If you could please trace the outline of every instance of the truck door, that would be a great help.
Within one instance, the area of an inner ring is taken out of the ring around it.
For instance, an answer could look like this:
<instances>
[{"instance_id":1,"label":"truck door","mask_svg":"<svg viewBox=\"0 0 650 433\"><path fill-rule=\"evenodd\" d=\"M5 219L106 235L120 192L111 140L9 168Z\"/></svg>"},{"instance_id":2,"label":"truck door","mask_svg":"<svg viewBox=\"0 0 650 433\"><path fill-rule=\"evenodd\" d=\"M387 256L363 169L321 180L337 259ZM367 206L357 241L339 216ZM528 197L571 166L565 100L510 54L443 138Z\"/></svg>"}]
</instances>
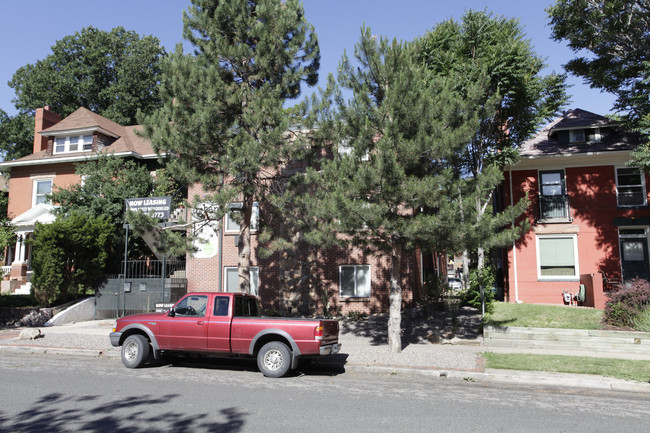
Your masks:
<instances>
[{"instance_id":1,"label":"truck door","mask_svg":"<svg viewBox=\"0 0 650 433\"><path fill-rule=\"evenodd\" d=\"M208 296L204 295L187 295L184 299L179 302L174 309L175 313L173 317L169 317L159 324L160 340L161 348L172 350L182 349L191 350L205 350L207 346L207 334L208 326L206 316L207 316Z\"/></svg>"},{"instance_id":2,"label":"truck door","mask_svg":"<svg viewBox=\"0 0 650 433\"><path fill-rule=\"evenodd\" d=\"M211 351L230 352L230 326L231 322L230 303L230 296L214 296L213 313L211 318L210 318L208 330L208 349Z\"/></svg>"}]
</instances>

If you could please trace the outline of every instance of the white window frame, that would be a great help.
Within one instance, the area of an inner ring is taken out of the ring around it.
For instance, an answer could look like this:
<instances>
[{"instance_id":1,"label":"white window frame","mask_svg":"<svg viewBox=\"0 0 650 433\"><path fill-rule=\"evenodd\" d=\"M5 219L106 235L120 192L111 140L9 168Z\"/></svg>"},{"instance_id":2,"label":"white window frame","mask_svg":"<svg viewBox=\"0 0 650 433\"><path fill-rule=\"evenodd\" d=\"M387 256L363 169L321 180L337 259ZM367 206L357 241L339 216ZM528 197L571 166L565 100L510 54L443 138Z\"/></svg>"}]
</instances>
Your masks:
<instances>
[{"instance_id":1,"label":"white window frame","mask_svg":"<svg viewBox=\"0 0 650 433\"><path fill-rule=\"evenodd\" d=\"M645 182L645 175L643 170L633 167L616 167L615 171L616 191L617 207L628 207L647 206L647 192ZM640 185L642 191L643 201L641 204L634 204L628 205L620 204L619 199L619 192L621 187L619 185L619 170L623 170L626 169L638 169L639 173L640 184L636 185L626 185L623 187L639 187Z\"/></svg>"},{"instance_id":2,"label":"white window frame","mask_svg":"<svg viewBox=\"0 0 650 433\"><path fill-rule=\"evenodd\" d=\"M580 281L579 257L577 238L577 234L545 234L545 235L536 235L536 250L537 276L539 281ZM575 268L573 275L542 275L541 270L540 239L559 239L557 238L569 239L573 239L573 251Z\"/></svg>"},{"instance_id":3,"label":"white window frame","mask_svg":"<svg viewBox=\"0 0 650 433\"><path fill-rule=\"evenodd\" d=\"M371 297L372 291L372 266L365 264L363 265L343 265L339 266L339 296L343 298L367 298ZM342 281L343 268L354 268L354 295L347 295L343 294ZM357 283L357 268L362 268L360 267L367 268L368 282L368 288L367 295L362 294L360 295L358 290Z\"/></svg>"},{"instance_id":4,"label":"white window frame","mask_svg":"<svg viewBox=\"0 0 650 433\"><path fill-rule=\"evenodd\" d=\"M250 295L259 296L259 266L249 266ZM229 290L227 284L228 280L227 276L229 271L233 271L238 272L238 267L228 266L224 267L223 278L224 279L223 286L225 292L238 292L238 286L233 290Z\"/></svg>"},{"instance_id":5,"label":"white window frame","mask_svg":"<svg viewBox=\"0 0 650 433\"><path fill-rule=\"evenodd\" d=\"M224 224L224 233L240 233L240 225L236 222L230 217L232 211L226 214ZM253 205L251 219L251 232L257 232L259 225L259 202L254 202ZM239 210L236 211L239 212Z\"/></svg>"},{"instance_id":6,"label":"white window frame","mask_svg":"<svg viewBox=\"0 0 650 433\"><path fill-rule=\"evenodd\" d=\"M46 196L52 193L53 185L53 178L35 178L33 181L32 207L34 207L38 204L38 197L44 194L38 194L38 183L50 183L50 191L44 195ZM49 204L52 202L46 198L42 203Z\"/></svg>"},{"instance_id":7,"label":"white window frame","mask_svg":"<svg viewBox=\"0 0 650 433\"><path fill-rule=\"evenodd\" d=\"M81 135L61 136L54 138L53 153L54 154L76 153L83 152L91 152L92 148L93 134L79 134ZM72 139L77 139L77 148L71 150ZM63 145L63 150L59 150L56 148ZM87 140L89 137L90 141Z\"/></svg>"}]
</instances>

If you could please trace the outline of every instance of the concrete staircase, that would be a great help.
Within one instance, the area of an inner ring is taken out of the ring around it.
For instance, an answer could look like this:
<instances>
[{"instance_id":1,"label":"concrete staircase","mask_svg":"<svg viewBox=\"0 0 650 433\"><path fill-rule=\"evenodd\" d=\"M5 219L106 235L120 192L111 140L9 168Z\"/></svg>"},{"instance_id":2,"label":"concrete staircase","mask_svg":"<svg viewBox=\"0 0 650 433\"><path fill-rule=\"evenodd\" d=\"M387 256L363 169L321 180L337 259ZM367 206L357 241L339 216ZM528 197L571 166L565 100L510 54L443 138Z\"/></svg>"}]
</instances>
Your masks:
<instances>
[{"instance_id":1,"label":"concrete staircase","mask_svg":"<svg viewBox=\"0 0 650 433\"><path fill-rule=\"evenodd\" d=\"M553 328L533 328L485 326L483 331L484 341L484 346L498 348L542 349L567 351L570 356L572 351L579 352L590 351L608 353L650 355L650 333L638 332L594 330L559 329Z\"/></svg>"}]
</instances>

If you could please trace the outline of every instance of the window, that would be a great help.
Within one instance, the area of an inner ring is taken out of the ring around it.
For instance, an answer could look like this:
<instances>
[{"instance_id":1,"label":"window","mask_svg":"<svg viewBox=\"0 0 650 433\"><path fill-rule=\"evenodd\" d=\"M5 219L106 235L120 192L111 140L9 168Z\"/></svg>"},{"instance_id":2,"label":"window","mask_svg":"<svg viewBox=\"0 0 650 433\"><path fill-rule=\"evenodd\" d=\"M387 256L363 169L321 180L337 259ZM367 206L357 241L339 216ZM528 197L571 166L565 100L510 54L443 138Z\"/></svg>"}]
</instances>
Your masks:
<instances>
[{"instance_id":1,"label":"window","mask_svg":"<svg viewBox=\"0 0 650 433\"><path fill-rule=\"evenodd\" d=\"M239 292L239 282L238 267L224 267L225 279L225 291L230 292ZM259 268L255 266L251 266L249 269L250 287L250 294L257 296L259 292Z\"/></svg>"},{"instance_id":2,"label":"window","mask_svg":"<svg viewBox=\"0 0 650 433\"><path fill-rule=\"evenodd\" d=\"M569 211L568 198L566 194L564 172L562 171L550 171L546 172L540 172L540 219L569 219Z\"/></svg>"},{"instance_id":3,"label":"window","mask_svg":"<svg viewBox=\"0 0 650 433\"><path fill-rule=\"evenodd\" d=\"M242 296L238 296L234 298L234 311L232 315L237 316L253 317L258 316L258 311L257 300L254 298Z\"/></svg>"},{"instance_id":4,"label":"window","mask_svg":"<svg viewBox=\"0 0 650 433\"><path fill-rule=\"evenodd\" d=\"M188 296L181 301L175 306L174 311L176 316L186 316L201 317L205 316L206 309L207 305L207 296L200 295L198 296Z\"/></svg>"},{"instance_id":5,"label":"window","mask_svg":"<svg viewBox=\"0 0 650 433\"><path fill-rule=\"evenodd\" d=\"M78 152L82 151L86 152L92 150L93 135L81 135L81 136L61 137L55 138L54 145L54 154L67 153Z\"/></svg>"},{"instance_id":6,"label":"window","mask_svg":"<svg viewBox=\"0 0 650 433\"><path fill-rule=\"evenodd\" d=\"M340 295L344 297L369 297L371 284L370 277L370 265L352 265L348 266L340 266Z\"/></svg>"},{"instance_id":7,"label":"window","mask_svg":"<svg viewBox=\"0 0 650 433\"><path fill-rule=\"evenodd\" d=\"M231 216L231 211L226 215L225 230L227 232L240 232L240 224L235 221ZM259 203L254 201L252 210L251 221L251 230L255 232L258 228L259 216Z\"/></svg>"},{"instance_id":8,"label":"window","mask_svg":"<svg viewBox=\"0 0 650 433\"><path fill-rule=\"evenodd\" d=\"M617 204L620 206L643 206L647 204L647 195L645 189L644 177L642 173L638 168L632 167L616 168L617 194Z\"/></svg>"},{"instance_id":9,"label":"window","mask_svg":"<svg viewBox=\"0 0 650 433\"><path fill-rule=\"evenodd\" d=\"M50 202L47 196L51 193L52 189L52 179L38 179L34 181L34 185L33 206L43 203L49 204Z\"/></svg>"},{"instance_id":10,"label":"window","mask_svg":"<svg viewBox=\"0 0 650 433\"><path fill-rule=\"evenodd\" d=\"M228 316L229 302L229 298L225 296L216 296L215 298L214 313L215 316Z\"/></svg>"},{"instance_id":11,"label":"window","mask_svg":"<svg viewBox=\"0 0 650 433\"><path fill-rule=\"evenodd\" d=\"M538 278L541 280L547 279L552 280L574 280L579 278L579 272L577 258L577 235L547 235L537 237L537 248Z\"/></svg>"},{"instance_id":12,"label":"window","mask_svg":"<svg viewBox=\"0 0 650 433\"><path fill-rule=\"evenodd\" d=\"M585 133L584 129L579 129L577 130L570 130L570 142L573 143L583 143L586 141L585 137Z\"/></svg>"}]
</instances>

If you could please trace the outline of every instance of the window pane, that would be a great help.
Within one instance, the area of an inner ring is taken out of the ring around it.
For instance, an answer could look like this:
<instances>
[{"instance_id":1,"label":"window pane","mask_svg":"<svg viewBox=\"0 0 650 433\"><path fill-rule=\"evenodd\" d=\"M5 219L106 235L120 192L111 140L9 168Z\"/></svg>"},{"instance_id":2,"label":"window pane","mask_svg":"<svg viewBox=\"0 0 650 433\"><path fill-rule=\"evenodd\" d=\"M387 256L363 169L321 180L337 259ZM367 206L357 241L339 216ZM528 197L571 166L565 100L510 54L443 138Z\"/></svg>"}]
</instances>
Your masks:
<instances>
[{"instance_id":1,"label":"window pane","mask_svg":"<svg viewBox=\"0 0 650 433\"><path fill-rule=\"evenodd\" d=\"M46 181L37 181L37 194L39 195L48 194L51 192L51 188L52 184L50 179Z\"/></svg>"},{"instance_id":2,"label":"window pane","mask_svg":"<svg viewBox=\"0 0 650 433\"><path fill-rule=\"evenodd\" d=\"M356 287L357 285L357 296L366 297L370 297L370 279L369 270L370 272L369 266L357 266L356 276L357 278Z\"/></svg>"},{"instance_id":3,"label":"window pane","mask_svg":"<svg viewBox=\"0 0 650 433\"><path fill-rule=\"evenodd\" d=\"M65 139L63 138L58 138L56 139L55 140L55 153L60 153L65 151Z\"/></svg>"},{"instance_id":4,"label":"window pane","mask_svg":"<svg viewBox=\"0 0 650 433\"><path fill-rule=\"evenodd\" d=\"M624 186L633 185L638 186L642 184L641 179L640 171L635 168L623 168L617 169L618 179L618 186Z\"/></svg>"},{"instance_id":5,"label":"window pane","mask_svg":"<svg viewBox=\"0 0 650 433\"><path fill-rule=\"evenodd\" d=\"M631 186L623 187L619 186L618 201L618 205L624 206L643 205L645 201L645 195L641 186L629 187Z\"/></svg>"},{"instance_id":6,"label":"window pane","mask_svg":"<svg viewBox=\"0 0 650 433\"><path fill-rule=\"evenodd\" d=\"M226 276L226 292L238 292L239 288L238 287L239 280L238 279L238 268L225 268Z\"/></svg>"},{"instance_id":7,"label":"window pane","mask_svg":"<svg viewBox=\"0 0 650 433\"><path fill-rule=\"evenodd\" d=\"M239 231L240 229L240 225L231 218L231 213L228 213L226 217L226 231Z\"/></svg>"},{"instance_id":8,"label":"window pane","mask_svg":"<svg viewBox=\"0 0 650 433\"><path fill-rule=\"evenodd\" d=\"M354 282L355 276L355 270L353 266L343 266L340 271L341 285L341 296L354 296L355 290L355 286Z\"/></svg>"},{"instance_id":9,"label":"window pane","mask_svg":"<svg viewBox=\"0 0 650 433\"><path fill-rule=\"evenodd\" d=\"M551 184L561 184L562 179L562 175L558 172L553 172L555 173L542 173L541 176L542 180L542 184L546 185Z\"/></svg>"},{"instance_id":10,"label":"window pane","mask_svg":"<svg viewBox=\"0 0 650 433\"><path fill-rule=\"evenodd\" d=\"M562 186L560 185L544 185L542 188L542 195L549 196L562 195Z\"/></svg>"},{"instance_id":11,"label":"window pane","mask_svg":"<svg viewBox=\"0 0 650 433\"><path fill-rule=\"evenodd\" d=\"M93 136L91 135L87 136L83 136L83 150L91 150L92 148L92 142Z\"/></svg>"},{"instance_id":12,"label":"window pane","mask_svg":"<svg viewBox=\"0 0 650 433\"><path fill-rule=\"evenodd\" d=\"M215 301L214 314L217 316L228 316L229 299L228 297L222 296L217 296L216 298L215 296Z\"/></svg>"},{"instance_id":13,"label":"window pane","mask_svg":"<svg viewBox=\"0 0 650 433\"><path fill-rule=\"evenodd\" d=\"M250 270L250 293L253 295L257 296L259 292L259 268L255 267L251 267Z\"/></svg>"},{"instance_id":14,"label":"window pane","mask_svg":"<svg viewBox=\"0 0 650 433\"><path fill-rule=\"evenodd\" d=\"M638 242L626 240L622 245L623 249L623 255L622 260L627 261L644 261L644 254L643 241L638 241Z\"/></svg>"},{"instance_id":15,"label":"window pane","mask_svg":"<svg viewBox=\"0 0 650 433\"><path fill-rule=\"evenodd\" d=\"M79 138L81 138L77 136L75 137L70 137L70 140L69 151L76 151L78 150Z\"/></svg>"},{"instance_id":16,"label":"window pane","mask_svg":"<svg viewBox=\"0 0 650 433\"><path fill-rule=\"evenodd\" d=\"M575 275L575 266L574 243L573 238L538 238L539 248L540 274L543 276L571 276Z\"/></svg>"}]
</instances>

